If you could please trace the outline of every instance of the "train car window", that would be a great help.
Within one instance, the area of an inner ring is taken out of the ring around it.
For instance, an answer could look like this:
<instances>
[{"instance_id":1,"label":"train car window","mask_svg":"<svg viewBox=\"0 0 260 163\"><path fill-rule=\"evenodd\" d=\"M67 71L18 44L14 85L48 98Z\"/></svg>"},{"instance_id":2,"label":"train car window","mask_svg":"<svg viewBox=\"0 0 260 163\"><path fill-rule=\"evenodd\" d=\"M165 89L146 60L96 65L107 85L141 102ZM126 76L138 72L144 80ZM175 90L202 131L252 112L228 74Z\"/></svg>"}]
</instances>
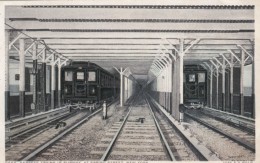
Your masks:
<instances>
[{"instance_id":1,"label":"train car window","mask_svg":"<svg viewBox=\"0 0 260 163\"><path fill-rule=\"evenodd\" d=\"M195 82L195 74L189 74L189 82Z\"/></svg>"},{"instance_id":2,"label":"train car window","mask_svg":"<svg viewBox=\"0 0 260 163\"><path fill-rule=\"evenodd\" d=\"M77 72L77 80L82 81L84 80L84 72Z\"/></svg>"},{"instance_id":3,"label":"train car window","mask_svg":"<svg viewBox=\"0 0 260 163\"><path fill-rule=\"evenodd\" d=\"M205 81L205 73L198 73L198 82L200 83L204 83Z\"/></svg>"},{"instance_id":4,"label":"train car window","mask_svg":"<svg viewBox=\"0 0 260 163\"><path fill-rule=\"evenodd\" d=\"M73 71L65 71L65 81L73 81Z\"/></svg>"},{"instance_id":5,"label":"train car window","mask_svg":"<svg viewBox=\"0 0 260 163\"><path fill-rule=\"evenodd\" d=\"M89 71L88 74L88 81L93 82L97 81L96 80L96 72L92 71Z\"/></svg>"}]
</instances>

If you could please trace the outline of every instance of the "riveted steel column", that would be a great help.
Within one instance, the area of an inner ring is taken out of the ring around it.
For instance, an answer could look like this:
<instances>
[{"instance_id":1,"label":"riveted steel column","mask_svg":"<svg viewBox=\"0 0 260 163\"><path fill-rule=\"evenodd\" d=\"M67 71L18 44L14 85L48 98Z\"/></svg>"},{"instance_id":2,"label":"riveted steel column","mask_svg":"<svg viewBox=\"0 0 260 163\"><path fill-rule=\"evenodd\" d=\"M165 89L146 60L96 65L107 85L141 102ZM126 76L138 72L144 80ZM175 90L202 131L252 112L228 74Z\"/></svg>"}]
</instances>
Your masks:
<instances>
[{"instance_id":1,"label":"riveted steel column","mask_svg":"<svg viewBox=\"0 0 260 163\"><path fill-rule=\"evenodd\" d=\"M32 48L32 52L33 56L32 55L33 63L33 102L35 109L35 111L33 112L37 113L39 112L38 108L37 93L38 92L37 87L37 71L38 73L37 64L37 44L35 43Z\"/></svg>"},{"instance_id":2,"label":"riveted steel column","mask_svg":"<svg viewBox=\"0 0 260 163\"><path fill-rule=\"evenodd\" d=\"M226 68L225 64L225 60L223 58L222 69L222 110L225 111L226 111L225 104L225 68Z\"/></svg>"},{"instance_id":3,"label":"riveted steel column","mask_svg":"<svg viewBox=\"0 0 260 163\"><path fill-rule=\"evenodd\" d=\"M61 107L61 67L62 66L58 65L58 106Z\"/></svg>"},{"instance_id":4,"label":"riveted steel column","mask_svg":"<svg viewBox=\"0 0 260 163\"><path fill-rule=\"evenodd\" d=\"M216 109L219 109L219 104L218 106L219 100L219 96L218 98L219 94L219 89L218 91L219 87L219 68L217 68L216 71Z\"/></svg>"},{"instance_id":5,"label":"riveted steel column","mask_svg":"<svg viewBox=\"0 0 260 163\"><path fill-rule=\"evenodd\" d=\"M252 95L251 96L253 105L252 106L252 113L251 117L254 118L255 118L255 84L254 79L255 81L254 73L255 69L254 71L255 67L255 64L253 59L252 64Z\"/></svg>"},{"instance_id":6,"label":"riveted steel column","mask_svg":"<svg viewBox=\"0 0 260 163\"><path fill-rule=\"evenodd\" d=\"M243 82L244 78L244 63L245 57L245 53L242 49L241 56L241 62L240 77L240 99L241 113L240 111L241 115L244 115L244 90L243 86L244 86Z\"/></svg>"},{"instance_id":7,"label":"riveted steel column","mask_svg":"<svg viewBox=\"0 0 260 163\"><path fill-rule=\"evenodd\" d=\"M230 112L233 113L233 66L234 68L233 61L234 57L232 53L231 55L231 59L230 64L231 62L230 69Z\"/></svg>"},{"instance_id":8,"label":"riveted steel column","mask_svg":"<svg viewBox=\"0 0 260 163\"><path fill-rule=\"evenodd\" d=\"M176 98L175 105L176 105L174 109L175 109L175 119L178 120L179 120L179 112L180 96L180 73L179 75L180 71L180 60L177 59L175 63L176 64L175 67L176 71L175 69L176 76L175 83L176 83L175 85L175 89L176 93L175 97L172 98Z\"/></svg>"},{"instance_id":9,"label":"riveted steel column","mask_svg":"<svg viewBox=\"0 0 260 163\"><path fill-rule=\"evenodd\" d=\"M46 56L46 50L44 49L42 56L42 79L41 83L42 81L41 99L42 103L43 111L47 111L48 109L46 105L46 60L45 62Z\"/></svg>"},{"instance_id":10,"label":"riveted steel column","mask_svg":"<svg viewBox=\"0 0 260 163\"><path fill-rule=\"evenodd\" d=\"M56 68L55 60L55 56L54 53L52 57L51 70L51 109L54 109L55 107L55 100L56 84L56 72L55 68Z\"/></svg>"},{"instance_id":11,"label":"riveted steel column","mask_svg":"<svg viewBox=\"0 0 260 163\"><path fill-rule=\"evenodd\" d=\"M20 74L19 85L19 97L20 101L19 106L19 112L22 117L25 117L25 46L24 39L19 39L19 60L20 58L19 67Z\"/></svg>"},{"instance_id":12,"label":"riveted steel column","mask_svg":"<svg viewBox=\"0 0 260 163\"><path fill-rule=\"evenodd\" d=\"M180 104L183 104L183 57L184 53L183 55L184 43L184 39L180 39L180 49L179 64L179 69L180 67L179 72L179 76L180 80L179 78L180 88L180 94L179 92L180 96L179 94L180 98Z\"/></svg>"},{"instance_id":13,"label":"riveted steel column","mask_svg":"<svg viewBox=\"0 0 260 163\"><path fill-rule=\"evenodd\" d=\"M9 31L6 30L5 33L5 120L10 120L10 98L9 81Z\"/></svg>"},{"instance_id":14,"label":"riveted steel column","mask_svg":"<svg viewBox=\"0 0 260 163\"><path fill-rule=\"evenodd\" d=\"M120 105L122 108L123 104L123 97L124 83L123 85L124 80L123 71L121 67L120 69Z\"/></svg>"},{"instance_id":15,"label":"riveted steel column","mask_svg":"<svg viewBox=\"0 0 260 163\"><path fill-rule=\"evenodd\" d=\"M252 63L252 98L253 102L252 115L252 116L250 117L255 118L255 59L254 55L255 57L255 51L254 53L255 47L254 47L255 45L253 40L252 45L253 43L252 48L253 55L251 56L253 56Z\"/></svg>"},{"instance_id":16,"label":"riveted steel column","mask_svg":"<svg viewBox=\"0 0 260 163\"><path fill-rule=\"evenodd\" d=\"M213 94L212 96L213 88L213 65L211 65L210 76L210 108L214 107L213 106L212 104Z\"/></svg>"},{"instance_id":17,"label":"riveted steel column","mask_svg":"<svg viewBox=\"0 0 260 163\"><path fill-rule=\"evenodd\" d=\"M169 74L169 111L171 115L172 113L172 92L173 94L172 89L172 75L173 77L172 71L173 73L172 66L172 61L171 64L169 66L169 71L170 69Z\"/></svg>"},{"instance_id":18,"label":"riveted steel column","mask_svg":"<svg viewBox=\"0 0 260 163\"><path fill-rule=\"evenodd\" d=\"M171 75L172 79L171 82L172 88L171 86L172 90L171 88L172 92L172 96L171 100L172 102L171 111L171 115L175 116L176 99L176 75L175 71L176 73L176 69L175 67L176 61L174 62L172 62L172 77Z\"/></svg>"},{"instance_id":19,"label":"riveted steel column","mask_svg":"<svg viewBox=\"0 0 260 163\"><path fill-rule=\"evenodd\" d=\"M166 84L165 89L165 107L167 112L169 112L168 101L168 65L166 62L165 75L165 86Z\"/></svg>"}]
</instances>

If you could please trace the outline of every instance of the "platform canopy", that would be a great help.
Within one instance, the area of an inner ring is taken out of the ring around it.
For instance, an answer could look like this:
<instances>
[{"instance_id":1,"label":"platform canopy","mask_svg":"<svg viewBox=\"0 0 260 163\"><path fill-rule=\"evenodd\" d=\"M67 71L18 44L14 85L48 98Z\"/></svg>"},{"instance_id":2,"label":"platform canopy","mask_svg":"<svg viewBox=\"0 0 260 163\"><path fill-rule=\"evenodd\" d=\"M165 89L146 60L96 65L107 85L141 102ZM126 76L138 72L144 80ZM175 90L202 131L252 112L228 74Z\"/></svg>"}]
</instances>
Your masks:
<instances>
[{"instance_id":1,"label":"platform canopy","mask_svg":"<svg viewBox=\"0 0 260 163\"><path fill-rule=\"evenodd\" d=\"M111 71L115 67L129 68L133 74L146 75L148 72L155 58L166 53L172 53L179 49L179 39L184 37L184 48L190 47L185 54L184 59L184 64L199 64L208 60L214 57L218 57L222 54L229 53L228 49L235 53L239 53L240 45L250 53L253 51L252 44L254 40L254 5L145 5L125 5L120 4L116 5L35 5L13 6L6 6L5 15L5 27L11 31L11 35L10 40L14 39L21 31L31 38L40 40L49 47L66 58L73 61L91 61ZM20 60L17 51L12 48L9 55L13 59ZM27 37L26 46L30 46L31 40ZM28 56L26 62L32 62L32 58Z\"/></svg>"}]
</instances>

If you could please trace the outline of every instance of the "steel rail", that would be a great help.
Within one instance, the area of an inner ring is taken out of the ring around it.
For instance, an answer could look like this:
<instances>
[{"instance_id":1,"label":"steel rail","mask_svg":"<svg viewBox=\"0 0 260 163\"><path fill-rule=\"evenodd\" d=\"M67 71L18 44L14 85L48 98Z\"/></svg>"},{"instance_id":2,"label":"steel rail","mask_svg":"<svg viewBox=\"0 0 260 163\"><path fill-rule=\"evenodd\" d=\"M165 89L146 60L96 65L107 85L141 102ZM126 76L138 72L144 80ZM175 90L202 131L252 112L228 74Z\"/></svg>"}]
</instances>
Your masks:
<instances>
[{"instance_id":1,"label":"steel rail","mask_svg":"<svg viewBox=\"0 0 260 163\"><path fill-rule=\"evenodd\" d=\"M176 159L172 152L172 150L171 150L169 145L161 129L157 120L151 107L147 99L147 97L145 97L145 99L152 114L154 121L156 125L156 127L160 135L160 136L162 139L168 154L171 160L172 161L176 161Z\"/></svg>"},{"instance_id":2,"label":"steel rail","mask_svg":"<svg viewBox=\"0 0 260 163\"><path fill-rule=\"evenodd\" d=\"M102 156L100 160L101 161L106 161L106 160L110 153L116 141L124 126L126 121L127 120L130 113L132 109L132 105L134 104L132 104L128 107L130 107L130 109L124 119L120 127L110 143L105 152ZM139 96L134 97L136 98ZM134 98L133 101L135 100Z\"/></svg>"},{"instance_id":3,"label":"steel rail","mask_svg":"<svg viewBox=\"0 0 260 163\"><path fill-rule=\"evenodd\" d=\"M186 115L192 119L200 123L216 132L221 134L238 143L239 144L252 151L255 152L255 145L248 142L245 142L243 139L236 137L235 136L224 131L219 128L217 128L214 126L204 121L199 119L188 113L185 113L185 115Z\"/></svg>"},{"instance_id":4,"label":"steel rail","mask_svg":"<svg viewBox=\"0 0 260 163\"><path fill-rule=\"evenodd\" d=\"M251 134L255 134L255 128L250 127L252 126L247 125L247 123L239 120L240 117L235 117L237 116L229 115L232 117L230 117L226 119L221 116L217 117L219 116L212 115L211 113L205 112L203 112L201 113L205 115L213 118L220 121L223 121L228 124L232 126L241 130L243 130L249 132ZM238 122L239 123L237 123L233 121L232 120L232 119ZM243 121L243 119L245 117L241 117ZM227 116L225 115L224 115L225 117ZM224 113L219 113L222 114ZM216 111L218 111L217 109ZM228 115L230 114L226 114ZM253 123L255 123L254 121Z\"/></svg>"},{"instance_id":5,"label":"steel rail","mask_svg":"<svg viewBox=\"0 0 260 163\"><path fill-rule=\"evenodd\" d=\"M45 122L37 126L32 127L24 131L20 132L20 133L13 136L10 136L9 140L6 141L6 143L7 143L20 136L23 135L28 134L26 133L30 132L34 130L37 130L39 128L54 122L58 120L62 120L71 115L73 115L77 112L75 111L71 112L70 112L63 115L57 117L47 122Z\"/></svg>"},{"instance_id":6,"label":"steel rail","mask_svg":"<svg viewBox=\"0 0 260 163\"><path fill-rule=\"evenodd\" d=\"M84 118L64 131L56 136L52 139L48 141L44 144L40 146L35 150L26 156L21 159L21 161L28 161L30 160L38 154L44 150L57 141L67 134L71 132L82 124L86 122L88 120L93 116L100 112L101 110L102 112L102 108L100 105L99 109L94 112L88 116ZM112 102L107 106L109 106L116 102L117 100Z\"/></svg>"}]
</instances>

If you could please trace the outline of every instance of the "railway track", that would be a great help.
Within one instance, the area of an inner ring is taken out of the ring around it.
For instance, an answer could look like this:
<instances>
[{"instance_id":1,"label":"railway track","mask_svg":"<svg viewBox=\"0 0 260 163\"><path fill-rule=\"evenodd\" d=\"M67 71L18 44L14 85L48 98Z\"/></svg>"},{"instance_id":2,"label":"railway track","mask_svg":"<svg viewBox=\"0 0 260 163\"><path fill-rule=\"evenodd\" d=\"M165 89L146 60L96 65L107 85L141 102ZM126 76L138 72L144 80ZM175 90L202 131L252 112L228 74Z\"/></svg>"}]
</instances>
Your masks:
<instances>
[{"instance_id":1,"label":"railway track","mask_svg":"<svg viewBox=\"0 0 260 163\"><path fill-rule=\"evenodd\" d=\"M39 133L38 129L36 130L34 134L30 135L26 134L29 136L18 143L13 145L7 150L6 151L6 160L20 160L25 161L30 160L43 151L58 140L62 138L65 135L71 132L76 128L89 119L101 111L101 108L100 108L98 109L92 113L84 112L86 113L81 112L81 114L71 115L70 115L62 119L67 123L65 127L58 128L54 127L57 125L52 125L52 123L41 131ZM115 102L115 101L109 104L110 105Z\"/></svg>"},{"instance_id":2,"label":"railway track","mask_svg":"<svg viewBox=\"0 0 260 163\"><path fill-rule=\"evenodd\" d=\"M254 152L247 149L226 137L224 137L192 119L187 117L189 123L185 124L185 130L192 133L189 137L197 138L198 142L194 144L187 140L187 134L185 137L178 127L172 125L167 116L157 109L153 109L155 106L154 102L150 102L143 96L135 96L133 102L125 109L119 108L110 110L110 118L103 120L95 116L96 121L90 123L84 123L95 115L99 113L101 108L89 116L83 119L58 135L52 138L47 132L43 135L50 140L44 140L36 143L42 143L41 146L19 153L12 153L23 156L21 160L34 160L38 161L57 160L99 160L103 161L110 160L133 160L156 161L186 161L209 160L218 160L219 157L222 160L254 160ZM236 150L234 153L230 152L223 152L225 144L227 149ZM245 159L241 158L241 154L244 154L248 157ZM92 132L90 128L95 129L96 132ZM207 147L206 151L201 145ZM109 124L106 130L105 125ZM216 140L221 142L216 144ZM218 145L222 143L222 148ZM203 152L208 154L203 154Z\"/></svg>"},{"instance_id":3,"label":"railway track","mask_svg":"<svg viewBox=\"0 0 260 163\"><path fill-rule=\"evenodd\" d=\"M200 161L206 160L197 150L197 149L192 146L183 136L174 126L172 126L168 119L157 109L153 109L156 107L154 107L151 102L151 107L153 110L156 118L168 143L173 154L176 159L176 161L195 161L202 160Z\"/></svg>"},{"instance_id":4,"label":"railway track","mask_svg":"<svg viewBox=\"0 0 260 163\"><path fill-rule=\"evenodd\" d=\"M235 142L252 151L253 152L255 152L255 136L254 134L249 132L246 130L241 129L237 127L231 126L224 122L216 119L211 116L204 114L195 110L187 110L185 113L188 117L193 119L194 120L216 132L217 132Z\"/></svg>"},{"instance_id":5,"label":"railway track","mask_svg":"<svg viewBox=\"0 0 260 163\"><path fill-rule=\"evenodd\" d=\"M191 131L194 138L198 139L201 144L203 144L215 154L220 160L231 161L251 161L255 160L255 153L252 151L235 142L227 137L226 137L220 133L216 132L215 131L200 123L188 117L186 117L187 124L186 128L190 130Z\"/></svg>"},{"instance_id":6,"label":"railway track","mask_svg":"<svg viewBox=\"0 0 260 163\"><path fill-rule=\"evenodd\" d=\"M57 123L61 121L64 121L70 118L76 114L78 113L80 113L75 110L71 111L73 112L68 113L65 115L57 119L55 119L51 121L44 123L40 125L35 128L29 129L19 134L13 136L8 140L6 141L5 146L6 151L10 150L14 145L23 143L42 133L55 126L56 126Z\"/></svg>"},{"instance_id":7,"label":"railway track","mask_svg":"<svg viewBox=\"0 0 260 163\"><path fill-rule=\"evenodd\" d=\"M229 125L239 129L247 132L253 135L254 133L255 135L255 120L253 119L238 115L231 114L231 113L218 110L217 110L210 108L204 108L201 110L199 110L199 113L204 114L219 121L221 121L226 123Z\"/></svg>"},{"instance_id":8,"label":"railway track","mask_svg":"<svg viewBox=\"0 0 260 163\"><path fill-rule=\"evenodd\" d=\"M113 127L106 133L106 135L96 147L91 153L93 155L99 156L101 161L110 160L162 160L160 161L166 160L170 161L176 160L170 148L168 143L165 138L163 133L149 105L145 99L141 97L142 99L131 106L129 111L122 121L115 123Z\"/></svg>"}]
</instances>

